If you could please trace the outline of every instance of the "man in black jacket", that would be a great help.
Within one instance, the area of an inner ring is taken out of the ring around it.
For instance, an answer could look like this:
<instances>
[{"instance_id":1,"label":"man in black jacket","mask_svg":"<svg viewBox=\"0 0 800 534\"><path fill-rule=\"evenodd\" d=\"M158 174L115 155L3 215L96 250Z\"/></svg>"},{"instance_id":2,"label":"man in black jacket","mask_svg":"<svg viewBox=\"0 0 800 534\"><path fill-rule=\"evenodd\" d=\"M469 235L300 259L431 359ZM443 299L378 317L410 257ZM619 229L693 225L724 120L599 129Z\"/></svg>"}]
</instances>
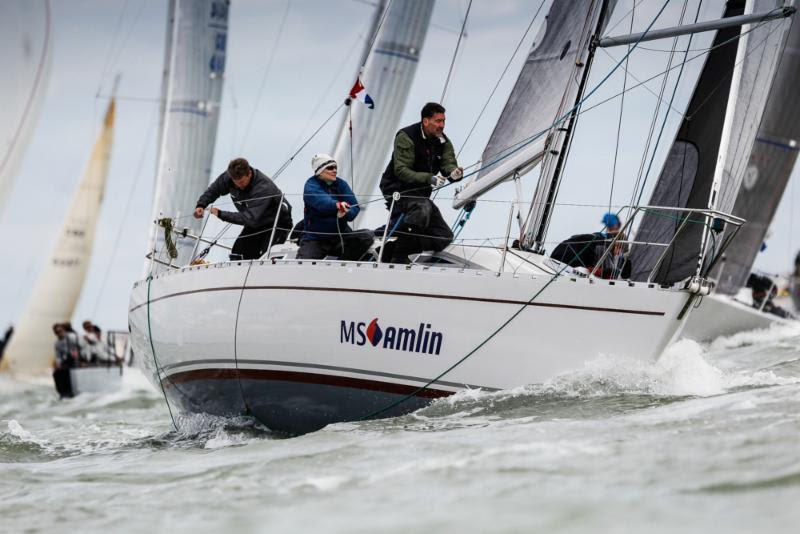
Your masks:
<instances>
[{"instance_id":1,"label":"man in black jacket","mask_svg":"<svg viewBox=\"0 0 800 534\"><path fill-rule=\"evenodd\" d=\"M244 226L233 246L230 255L231 260L246 260L257 259L262 256L269 244L276 217L279 217L272 244L283 244L292 228L291 205L285 200L281 201L281 191L272 180L258 170L252 168L245 158L237 158L230 162L227 170L218 177L199 198L194 213L194 218L202 218L205 209L219 197L229 194L237 211L222 211L215 207L210 208L211 213L223 221Z\"/></svg>"},{"instance_id":2,"label":"man in black jacket","mask_svg":"<svg viewBox=\"0 0 800 534\"><path fill-rule=\"evenodd\" d=\"M421 109L421 122L403 128L396 134L392 157L381 179L380 188L387 201L387 208L391 203L393 193L398 192L403 196L395 204L390 224L397 238L390 260L393 263L409 263L408 255L428 250L441 251L453 240L453 234L436 206L429 198L434 188L444 186L445 180L458 181L463 177L463 169L458 165L452 143L443 133L445 122L445 108L437 103L428 103Z\"/></svg>"}]
</instances>

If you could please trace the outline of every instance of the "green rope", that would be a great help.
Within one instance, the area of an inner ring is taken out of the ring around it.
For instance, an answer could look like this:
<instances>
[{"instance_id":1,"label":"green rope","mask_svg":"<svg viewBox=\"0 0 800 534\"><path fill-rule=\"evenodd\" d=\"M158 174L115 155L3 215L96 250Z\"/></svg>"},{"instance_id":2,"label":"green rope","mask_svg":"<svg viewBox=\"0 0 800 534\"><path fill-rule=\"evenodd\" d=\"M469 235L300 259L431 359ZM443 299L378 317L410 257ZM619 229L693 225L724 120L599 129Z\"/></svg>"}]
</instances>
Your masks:
<instances>
[{"instance_id":1,"label":"green rope","mask_svg":"<svg viewBox=\"0 0 800 534\"><path fill-rule=\"evenodd\" d=\"M169 257L175 260L178 256L177 248L172 234L174 225L172 218L166 217L167 218L162 218L157 221L158 225L164 228L164 233L165 243Z\"/></svg>"},{"instance_id":2,"label":"green rope","mask_svg":"<svg viewBox=\"0 0 800 534\"><path fill-rule=\"evenodd\" d=\"M153 341L151 325L150 302L151 302L150 298L151 282L153 277L151 273L147 278L147 321L149 341L157 373L156 377L158 381L168 409L171 420L176 431L179 430L172 412L164 386L161 377L161 367L158 361Z\"/></svg>"}]
</instances>

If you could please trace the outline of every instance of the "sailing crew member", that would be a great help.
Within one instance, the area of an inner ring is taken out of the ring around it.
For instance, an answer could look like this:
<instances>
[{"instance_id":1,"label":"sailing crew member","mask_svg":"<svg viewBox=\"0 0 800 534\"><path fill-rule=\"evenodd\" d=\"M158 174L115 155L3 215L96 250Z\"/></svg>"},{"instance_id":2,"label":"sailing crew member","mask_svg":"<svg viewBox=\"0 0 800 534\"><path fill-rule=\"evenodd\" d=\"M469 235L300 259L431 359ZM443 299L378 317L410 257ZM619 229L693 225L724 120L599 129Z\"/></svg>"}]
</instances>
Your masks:
<instances>
[{"instance_id":1,"label":"sailing crew member","mask_svg":"<svg viewBox=\"0 0 800 534\"><path fill-rule=\"evenodd\" d=\"M426 250L441 251L452 242L453 234L449 226L443 219L439 210L430 198L433 188L444 186L445 178L451 182L460 180L463 176L463 169L458 165L452 143L443 132L445 125L445 108L437 103L429 102L421 109L421 122L410 125L397 132L391 159L381 179L380 188L390 207L393 193L398 192L402 195L395 205L389 225L397 239L389 259L393 263L409 263L408 256Z\"/></svg>"},{"instance_id":2,"label":"sailing crew member","mask_svg":"<svg viewBox=\"0 0 800 534\"><path fill-rule=\"evenodd\" d=\"M252 168L245 158L235 158L229 164L227 170L212 182L204 193L198 199L194 213L194 218L202 218L205 209L219 197L229 194L237 211L223 211L215 207L210 207L210 212L224 222L244 226L233 246L230 255L230 260L250 260L260 258L268 246L276 216L278 220L272 244L283 244L292 228L291 206L285 199L281 202L281 191L272 180L257 169Z\"/></svg>"},{"instance_id":3,"label":"sailing crew member","mask_svg":"<svg viewBox=\"0 0 800 534\"><path fill-rule=\"evenodd\" d=\"M56 389L62 399L66 397L73 397L70 375L70 368L78 365L79 352L77 344L72 342L68 337L68 333L65 324L59 323L53 324L53 331L57 338L54 345L55 355L53 377Z\"/></svg>"},{"instance_id":4,"label":"sailing crew member","mask_svg":"<svg viewBox=\"0 0 800 534\"><path fill-rule=\"evenodd\" d=\"M320 259L332 254L343 260L359 260L367 251L375 239L372 230L352 230L347 223L353 221L360 211L356 197L347 182L337 176L337 162L329 154L318 154L312 157L311 163L314 174L306 182L304 188L304 234L297 255L301 259Z\"/></svg>"}]
</instances>

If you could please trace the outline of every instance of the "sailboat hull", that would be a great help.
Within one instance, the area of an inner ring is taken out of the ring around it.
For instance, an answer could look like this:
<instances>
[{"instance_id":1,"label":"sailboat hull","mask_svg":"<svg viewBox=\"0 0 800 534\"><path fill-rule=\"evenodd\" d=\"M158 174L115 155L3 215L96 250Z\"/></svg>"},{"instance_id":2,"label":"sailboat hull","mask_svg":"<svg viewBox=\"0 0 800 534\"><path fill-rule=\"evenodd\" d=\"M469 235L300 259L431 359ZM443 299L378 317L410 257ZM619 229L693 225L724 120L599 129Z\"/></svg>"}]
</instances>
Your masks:
<instances>
[{"instance_id":1,"label":"sailboat hull","mask_svg":"<svg viewBox=\"0 0 800 534\"><path fill-rule=\"evenodd\" d=\"M134 285L129 315L133 348L154 383L163 385L169 401L186 411L228 415L251 414L272 429L294 433L308 432L335 422L400 415L466 388L498 390L544 381L580 367L602 354L653 361L677 333L683 321L677 318L690 296L683 291L625 282L539 274L517 274L434 266L287 260L213 264L164 273Z\"/></svg>"},{"instance_id":2,"label":"sailboat hull","mask_svg":"<svg viewBox=\"0 0 800 534\"><path fill-rule=\"evenodd\" d=\"M683 337L701 342L710 341L721 336L729 336L741 332L767 328L773 325L796 324L795 320L781 318L775 315L758 310L747 304L725 295L713 294L703 298L699 307L693 311L683 331Z\"/></svg>"}]
</instances>

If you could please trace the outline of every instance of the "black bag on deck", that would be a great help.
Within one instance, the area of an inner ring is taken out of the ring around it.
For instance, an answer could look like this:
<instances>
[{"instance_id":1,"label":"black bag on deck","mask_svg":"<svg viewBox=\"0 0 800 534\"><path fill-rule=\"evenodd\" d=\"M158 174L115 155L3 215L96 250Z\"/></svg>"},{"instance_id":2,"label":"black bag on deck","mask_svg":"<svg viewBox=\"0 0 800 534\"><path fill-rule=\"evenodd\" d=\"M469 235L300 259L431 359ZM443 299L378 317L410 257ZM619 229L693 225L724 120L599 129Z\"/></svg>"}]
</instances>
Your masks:
<instances>
[{"instance_id":1,"label":"black bag on deck","mask_svg":"<svg viewBox=\"0 0 800 534\"><path fill-rule=\"evenodd\" d=\"M602 244L606 238L602 233L596 233L592 234L580 234L572 236L555 247L550 256L552 258L573 267L593 267L598 259L596 256L597 245Z\"/></svg>"}]
</instances>

